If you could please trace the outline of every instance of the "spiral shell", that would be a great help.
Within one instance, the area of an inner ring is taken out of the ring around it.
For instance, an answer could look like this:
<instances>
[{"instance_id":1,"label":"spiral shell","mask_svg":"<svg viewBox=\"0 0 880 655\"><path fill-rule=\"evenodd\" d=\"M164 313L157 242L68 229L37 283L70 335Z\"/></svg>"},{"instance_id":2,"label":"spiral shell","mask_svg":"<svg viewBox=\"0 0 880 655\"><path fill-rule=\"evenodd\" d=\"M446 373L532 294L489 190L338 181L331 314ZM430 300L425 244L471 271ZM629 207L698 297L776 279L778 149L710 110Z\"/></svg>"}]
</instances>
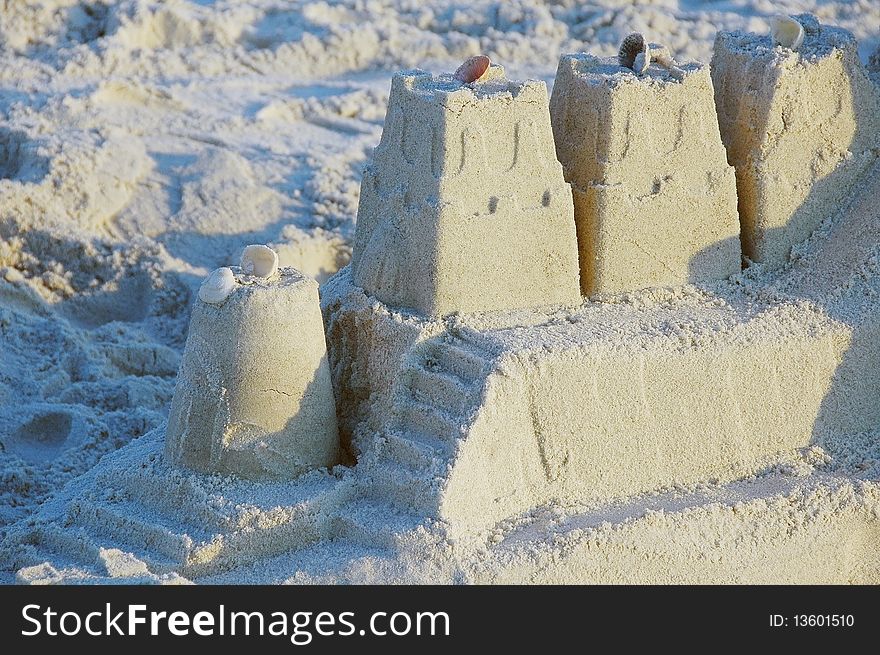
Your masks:
<instances>
[{"instance_id":1,"label":"spiral shell","mask_svg":"<svg viewBox=\"0 0 880 655\"><path fill-rule=\"evenodd\" d=\"M198 296L201 301L210 304L222 304L232 292L237 284L233 273L231 269L227 267L223 267L215 270L207 277L200 287L198 292Z\"/></svg>"},{"instance_id":2,"label":"spiral shell","mask_svg":"<svg viewBox=\"0 0 880 655\"><path fill-rule=\"evenodd\" d=\"M621 66L632 69L635 63L636 56L640 53L646 51L646 41L641 33L634 32L625 37L621 43L618 54L618 61Z\"/></svg>"},{"instance_id":3,"label":"spiral shell","mask_svg":"<svg viewBox=\"0 0 880 655\"><path fill-rule=\"evenodd\" d=\"M240 266L244 274L257 276L266 278L270 277L276 273L278 269L278 256L276 252L267 246L263 245L249 245L244 250L242 254Z\"/></svg>"},{"instance_id":4,"label":"spiral shell","mask_svg":"<svg viewBox=\"0 0 880 655\"><path fill-rule=\"evenodd\" d=\"M797 50L803 42L804 38L804 29L799 21L788 16L776 15L770 18L771 36L774 44L793 50Z\"/></svg>"},{"instance_id":5,"label":"spiral shell","mask_svg":"<svg viewBox=\"0 0 880 655\"><path fill-rule=\"evenodd\" d=\"M471 83L479 80L487 71L491 64L490 58L482 54L468 59L460 65L453 75L455 79L463 83Z\"/></svg>"}]
</instances>

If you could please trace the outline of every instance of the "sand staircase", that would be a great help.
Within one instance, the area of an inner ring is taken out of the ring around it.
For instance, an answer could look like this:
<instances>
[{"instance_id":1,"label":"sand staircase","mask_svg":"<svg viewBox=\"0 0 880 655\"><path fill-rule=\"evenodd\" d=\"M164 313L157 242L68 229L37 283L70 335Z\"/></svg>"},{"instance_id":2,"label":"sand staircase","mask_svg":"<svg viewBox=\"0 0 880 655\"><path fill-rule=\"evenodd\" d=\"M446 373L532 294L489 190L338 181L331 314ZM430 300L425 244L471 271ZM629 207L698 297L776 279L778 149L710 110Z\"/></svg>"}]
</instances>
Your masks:
<instances>
[{"instance_id":1,"label":"sand staircase","mask_svg":"<svg viewBox=\"0 0 880 655\"><path fill-rule=\"evenodd\" d=\"M425 343L403 369L394 396L393 417L389 428L376 436L374 449L362 457L358 465L361 472L356 481L357 499L343 508L335 521L334 537L352 539L366 545L392 546L396 538L428 517L435 517L439 508L442 477L449 465L467 422L480 406L484 382L492 366L494 356L459 333L450 332Z\"/></svg>"},{"instance_id":2,"label":"sand staircase","mask_svg":"<svg viewBox=\"0 0 880 655\"><path fill-rule=\"evenodd\" d=\"M350 492L350 484L326 475L305 480L303 485L267 485L263 494L250 494L246 482L182 472L169 467L161 458L161 434L142 437L149 443L137 443L104 459L129 461L103 461L78 485L84 492L73 494L60 504L56 514L15 535L14 560L18 568L45 562L60 570L72 565L98 577L151 578L173 573L188 578L212 574L280 553L295 551L322 539L325 508L338 505Z\"/></svg>"}]
</instances>

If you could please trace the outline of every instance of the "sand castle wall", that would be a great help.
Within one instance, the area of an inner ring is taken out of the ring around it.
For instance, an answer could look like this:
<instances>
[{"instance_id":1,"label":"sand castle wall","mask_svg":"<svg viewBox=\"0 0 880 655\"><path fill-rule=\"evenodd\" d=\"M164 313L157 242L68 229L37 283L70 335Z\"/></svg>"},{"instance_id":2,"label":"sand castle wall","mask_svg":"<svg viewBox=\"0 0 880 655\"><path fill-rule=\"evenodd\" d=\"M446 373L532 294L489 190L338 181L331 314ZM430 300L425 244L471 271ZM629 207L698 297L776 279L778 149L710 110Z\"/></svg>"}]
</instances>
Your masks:
<instances>
[{"instance_id":1,"label":"sand castle wall","mask_svg":"<svg viewBox=\"0 0 880 655\"><path fill-rule=\"evenodd\" d=\"M475 529L554 500L566 505L593 503L706 480L723 481L757 472L776 454L811 445L820 433L862 432L880 425L880 411L873 407L879 385L876 376L866 381L863 368L878 364L876 354L862 361L858 371L841 371L838 366L853 345L848 328L806 314L790 317L781 331L775 317L751 322L748 343L726 335L713 344L678 350L668 344L645 351L596 348L586 352L534 355L489 380L485 401L460 450L449 477L440 511L448 519ZM876 325L868 333L877 337Z\"/></svg>"},{"instance_id":2,"label":"sand castle wall","mask_svg":"<svg viewBox=\"0 0 880 655\"><path fill-rule=\"evenodd\" d=\"M774 268L786 263L792 246L805 240L823 219L833 215L842 202L851 196L855 185L880 152L880 96L859 60L856 39L846 30L824 26L817 29L808 22L803 45L796 51L771 45L770 36L738 32L718 32L711 66L720 128L730 163L736 167L743 250L746 257Z\"/></svg>"},{"instance_id":3,"label":"sand castle wall","mask_svg":"<svg viewBox=\"0 0 880 655\"><path fill-rule=\"evenodd\" d=\"M708 65L686 64L682 80L654 65L640 78L614 61L585 54L564 55L560 60L550 106L557 154L573 191L580 258L582 292L586 294L630 291L644 288L723 279L741 269L734 171L728 164L718 130Z\"/></svg>"},{"instance_id":4,"label":"sand castle wall","mask_svg":"<svg viewBox=\"0 0 880 655\"><path fill-rule=\"evenodd\" d=\"M200 471L232 473L244 477L293 477L312 469L338 463L338 436L333 394L316 283L290 267L281 270L269 278L247 275L234 268L234 287L223 302L207 302L198 298L192 312L190 328L169 416L165 455L173 463Z\"/></svg>"},{"instance_id":5,"label":"sand castle wall","mask_svg":"<svg viewBox=\"0 0 880 655\"><path fill-rule=\"evenodd\" d=\"M371 400L362 404L361 421L370 407L381 407L386 424L376 422L361 436L359 468L372 475L377 494L437 515L466 531L484 529L505 518L552 501L573 504L607 501L677 485L752 475L781 453L810 445L820 433L856 433L880 426L880 358L870 340L880 337L880 322L871 319L852 326L834 319L809 303L790 302L757 307L748 299L706 304L677 317L678 330L659 329L664 314L606 305L600 313L584 309L568 321L536 330L523 323L524 315L511 318L515 325L450 328L439 321L417 332L407 318L354 301L360 293L343 270L325 303L330 325L370 324L362 333L348 331L344 348L331 336L329 347L334 369L362 371L357 395ZM381 363L369 344L410 341L411 346L399 348ZM338 377L340 399L352 393L344 378ZM386 382L371 389L368 371Z\"/></svg>"},{"instance_id":6,"label":"sand castle wall","mask_svg":"<svg viewBox=\"0 0 880 655\"><path fill-rule=\"evenodd\" d=\"M504 77L472 86L418 71L397 74L393 79L387 117L381 141L363 176L351 267L357 284L390 306L408 308L427 315L580 303L575 229L572 217L572 200L555 157L547 107L546 86L541 82L508 82Z\"/></svg>"}]
</instances>

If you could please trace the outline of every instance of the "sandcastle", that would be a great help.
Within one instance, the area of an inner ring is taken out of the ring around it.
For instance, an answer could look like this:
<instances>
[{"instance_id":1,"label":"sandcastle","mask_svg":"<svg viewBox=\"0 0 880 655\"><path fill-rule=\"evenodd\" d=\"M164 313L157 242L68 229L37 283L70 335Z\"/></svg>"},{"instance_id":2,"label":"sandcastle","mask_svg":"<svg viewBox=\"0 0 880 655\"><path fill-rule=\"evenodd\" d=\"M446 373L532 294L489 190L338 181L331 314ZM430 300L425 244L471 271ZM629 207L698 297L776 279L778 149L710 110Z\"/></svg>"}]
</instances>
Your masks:
<instances>
[{"instance_id":1,"label":"sandcastle","mask_svg":"<svg viewBox=\"0 0 880 655\"><path fill-rule=\"evenodd\" d=\"M629 291L651 287L717 281L740 271L740 250L734 172L728 163L718 130L709 67L695 62L672 70L648 63L640 76L615 60L574 53L561 57L550 105L557 154L573 191L579 248L583 295Z\"/></svg>"},{"instance_id":2,"label":"sandcastle","mask_svg":"<svg viewBox=\"0 0 880 655\"><path fill-rule=\"evenodd\" d=\"M804 26L796 49L773 44L771 36L737 32L718 32L711 66L720 128L730 163L736 168L743 251L749 259L777 268L786 262L793 246L803 241L851 195L855 185L880 154L880 96L858 58L856 39L844 30L819 24L813 16L796 17Z\"/></svg>"},{"instance_id":3,"label":"sandcastle","mask_svg":"<svg viewBox=\"0 0 880 655\"><path fill-rule=\"evenodd\" d=\"M166 436L166 455L171 462L204 472L224 472L246 477L280 476L294 477L314 468L330 466L338 462L338 440L335 407L331 385L316 283L292 268L278 269L276 254L265 246L248 246L243 254L241 267L217 269L202 285L196 301L170 414Z\"/></svg>"},{"instance_id":4,"label":"sandcastle","mask_svg":"<svg viewBox=\"0 0 880 655\"><path fill-rule=\"evenodd\" d=\"M874 251L880 240L880 163L874 163L865 185L784 271L724 282L740 265L735 192L743 193L725 159L711 99L721 104L737 69L720 65L714 91L706 65L666 63L656 70L644 50L629 70L585 54L563 56L551 106L561 167L554 159L546 94L542 83L508 81L498 66L463 78L412 71L394 77L383 139L365 173L352 263L322 286L319 318L315 285L290 269L275 272L272 255L258 248L240 268L219 269L204 285L197 301L168 426L103 459L64 503L48 504L36 524L11 537L22 583L71 579L68 561L87 562L91 577L172 583L184 577L223 583L225 573L274 555L273 565L250 570L260 582L344 580L363 557L361 581L417 579L478 582L877 581L880 487L869 480L823 472L820 445L870 439L880 425L880 311L875 300L880 284ZM653 130L636 121L636 99L656 104ZM868 91L855 100L866 125L878 119ZM426 533L449 546L424 567ZM603 302L580 302L578 258L584 294L626 292ZM802 142L784 131L774 148L800 151ZM337 467L337 423L339 439L357 464ZM808 236L786 227L789 245ZM724 59L728 38L722 34L716 59Z\"/></svg>"}]
</instances>

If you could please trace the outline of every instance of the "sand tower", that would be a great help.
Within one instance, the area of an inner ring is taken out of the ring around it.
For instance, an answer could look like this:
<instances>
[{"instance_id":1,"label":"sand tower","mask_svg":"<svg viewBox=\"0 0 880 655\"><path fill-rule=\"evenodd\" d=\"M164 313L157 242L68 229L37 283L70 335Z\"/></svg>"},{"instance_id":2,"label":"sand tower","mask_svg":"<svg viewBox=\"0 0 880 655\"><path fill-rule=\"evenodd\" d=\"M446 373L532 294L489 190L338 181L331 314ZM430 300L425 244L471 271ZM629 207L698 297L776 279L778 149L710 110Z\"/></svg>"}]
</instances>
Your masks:
<instances>
[{"instance_id":1,"label":"sand tower","mask_svg":"<svg viewBox=\"0 0 880 655\"><path fill-rule=\"evenodd\" d=\"M616 60L584 54L569 54L560 59L550 107L557 154L573 192L579 246L582 289L585 295L722 279L740 270L741 262L734 171L728 164L717 125L709 67L698 63L669 67L652 64L637 73Z\"/></svg>"},{"instance_id":2,"label":"sand tower","mask_svg":"<svg viewBox=\"0 0 880 655\"><path fill-rule=\"evenodd\" d=\"M853 186L877 157L880 144L880 99L858 57L856 39L846 30L821 25L810 14L794 17L802 24L803 34L788 47L774 43L773 36L739 32L719 32L715 41L712 71L720 127L730 163L736 167L743 250L748 258L776 267L786 263L792 246L805 240L823 219L833 214L852 193Z\"/></svg>"},{"instance_id":3,"label":"sand tower","mask_svg":"<svg viewBox=\"0 0 880 655\"><path fill-rule=\"evenodd\" d=\"M487 81L465 84L448 75L435 76L419 70L399 73L393 78L385 126L381 141L363 176L352 263L355 284L391 307L409 308L426 316L580 303L575 229L571 196L555 156L547 106L547 92L543 81L510 82L496 65Z\"/></svg>"},{"instance_id":4,"label":"sand tower","mask_svg":"<svg viewBox=\"0 0 880 655\"><path fill-rule=\"evenodd\" d=\"M313 468L334 465L338 460L338 437L334 402L316 282L291 268L277 269L277 255L266 246L249 246L243 255L241 267L217 269L202 285L194 309L168 422L165 455L171 462L204 472L224 472L250 478L273 476L291 478Z\"/></svg>"}]
</instances>

